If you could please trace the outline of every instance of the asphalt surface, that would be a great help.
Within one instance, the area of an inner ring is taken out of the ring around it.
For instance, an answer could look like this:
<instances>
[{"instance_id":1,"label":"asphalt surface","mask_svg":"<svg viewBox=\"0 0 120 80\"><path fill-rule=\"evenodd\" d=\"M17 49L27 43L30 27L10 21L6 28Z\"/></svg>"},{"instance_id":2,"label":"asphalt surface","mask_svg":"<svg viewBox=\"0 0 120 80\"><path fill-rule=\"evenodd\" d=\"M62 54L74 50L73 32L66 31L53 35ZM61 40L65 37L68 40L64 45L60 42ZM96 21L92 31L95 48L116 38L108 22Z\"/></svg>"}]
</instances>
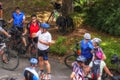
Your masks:
<instances>
[{"instance_id":1,"label":"asphalt surface","mask_svg":"<svg viewBox=\"0 0 120 80\"><path fill-rule=\"evenodd\" d=\"M50 80L70 80L69 77L71 73L71 70L64 65L65 64L60 63L57 61L50 59L52 74L52 79ZM24 68L29 66L29 62L28 59L24 59L20 58L20 62L19 66L15 71L11 71L5 70L1 68L0 69L0 80L9 80L6 78L13 78L11 77L16 78L16 80L23 80L24 79L23 74L23 72ZM4 78L6 79L3 79Z\"/></svg>"}]
</instances>

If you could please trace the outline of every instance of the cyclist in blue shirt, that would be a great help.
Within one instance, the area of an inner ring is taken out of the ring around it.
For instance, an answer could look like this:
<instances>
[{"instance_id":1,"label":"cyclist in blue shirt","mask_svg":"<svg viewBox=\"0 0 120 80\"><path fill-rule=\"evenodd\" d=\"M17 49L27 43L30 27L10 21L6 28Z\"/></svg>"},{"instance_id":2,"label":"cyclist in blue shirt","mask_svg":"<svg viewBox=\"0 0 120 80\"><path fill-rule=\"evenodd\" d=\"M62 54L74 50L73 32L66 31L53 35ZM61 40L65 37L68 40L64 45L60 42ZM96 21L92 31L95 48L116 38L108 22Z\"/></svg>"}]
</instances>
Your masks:
<instances>
[{"instance_id":1,"label":"cyclist in blue shirt","mask_svg":"<svg viewBox=\"0 0 120 80\"><path fill-rule=\"evenodd\" d=\"M31 66L26 68L25 67L24 74L25 80L39 80L39 78L38 74L35 69L37 65L38 61L36 58L31 58L30 61Z\"/></svg>"},{"instance_id":2,"label":"cyclist in blue shirt","mask_svg":"<svg viewBox=\"0 0 120 80\"><path fill-rule=\"evenodd\" d=\"M94 47L90 39L91 39L91 35L89 33L85 33L84 35L84 39L80 42L81 48L81 55L82 55L87 59L87 63L85 64L89 64L89 63L92 59L92 55L91 50L95 49L94 48Z\"/></svg>"},{"instance_id":3,"label":"cyclist in blue shirt","mask_svg":"<svg viewBox=\"0 0 120 80\"><path fill-rule=\"evenodd\" d=\"M20 31L20 33L21 31L23 36L24 36L23 29L23 25L25 22L25 16L23 12L22 13L19 7L16 7L15 10L15 12L13 12L12 17L9 22L8 20L8 24L9 23L13 22L13 24L12 28L16 30L16 29ZM25 48L27 45L26 41L24 37L22 37L22 41L23 41Z\"/></svg>"}]
</instances>

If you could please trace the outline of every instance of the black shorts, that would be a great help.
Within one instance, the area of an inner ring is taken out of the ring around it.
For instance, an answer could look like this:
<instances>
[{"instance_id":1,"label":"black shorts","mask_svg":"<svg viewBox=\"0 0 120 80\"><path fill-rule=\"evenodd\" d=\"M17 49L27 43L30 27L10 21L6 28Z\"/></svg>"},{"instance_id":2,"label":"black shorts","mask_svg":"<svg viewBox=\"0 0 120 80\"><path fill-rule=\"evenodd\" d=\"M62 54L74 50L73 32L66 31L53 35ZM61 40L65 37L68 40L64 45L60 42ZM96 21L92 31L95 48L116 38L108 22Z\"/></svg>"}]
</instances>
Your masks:
<instances>
[{"instance_id":1,"label":"black shorts","mask_svg":"<svg viewBox=\"0 0 120 80\"><path fill-rule=\"evenodd\" d=\"M48 60L48 57L49 49L45 50L39 50L38 48L38 55L39 57L43 57L43 60Z\"/></svg>"}]
</instances>

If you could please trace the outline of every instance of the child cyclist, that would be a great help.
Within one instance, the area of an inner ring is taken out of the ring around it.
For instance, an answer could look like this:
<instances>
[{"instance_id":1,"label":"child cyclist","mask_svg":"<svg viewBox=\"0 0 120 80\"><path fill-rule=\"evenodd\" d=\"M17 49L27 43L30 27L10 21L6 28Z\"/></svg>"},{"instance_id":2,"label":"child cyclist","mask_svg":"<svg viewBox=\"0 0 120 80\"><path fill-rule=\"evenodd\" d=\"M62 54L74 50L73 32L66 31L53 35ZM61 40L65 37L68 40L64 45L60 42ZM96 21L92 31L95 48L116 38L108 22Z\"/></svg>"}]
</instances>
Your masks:
<instances>
[{"instance_id":1,"label":"child cyclist","mask_svg":"<svg viewBox=\"0 0 120 80\"><path fill-rule=\"evenodd\" d=\"M35 69L37 65L38 61L36 58L31 58L30 61L30 67L25 68L24 73L25 80L39 80L39 78L38 74Z\"/></svg>"},{"instance_id":2,"label":"child cyclist","mask_svg":"<svg viewBox=\"0 0 120 80\"><path fill-rule=\"evenodd\" d=\"M83 56L78 56L76 60L72 65L73 65L73 70L70 76L70 79L73 80L86 80L84 78L86 74L87 67L85 63L86 62L86 58Z\"/></svg>"}]
</instances>

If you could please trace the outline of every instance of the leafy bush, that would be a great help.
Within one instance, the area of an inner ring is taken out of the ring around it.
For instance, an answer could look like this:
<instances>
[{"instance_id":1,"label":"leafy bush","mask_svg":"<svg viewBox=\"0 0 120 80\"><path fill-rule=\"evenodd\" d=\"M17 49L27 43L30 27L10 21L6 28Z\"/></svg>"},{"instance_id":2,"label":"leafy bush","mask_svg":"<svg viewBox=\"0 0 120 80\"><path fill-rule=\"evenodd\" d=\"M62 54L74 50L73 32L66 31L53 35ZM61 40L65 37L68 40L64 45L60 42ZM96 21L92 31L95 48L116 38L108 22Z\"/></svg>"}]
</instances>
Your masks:
<instances>
[{"instance_id":1,"label":"leafy bush","mask_svg":"<svg viewBox=\"0 0 120 80\"><path fill-rule=\"evenodd\" d=\"M114 35L119 36L120 34L120 17L119 19L120 15L120 7L119 3L120 1L118 0L96 0L96 2L93 6L89 7L87 11L87 15L85 17L85 23L92 26L101 31Z\"/></svg>"},{"instance_id":2,"label":"leafy bush","mask_svg":"<svg viewBox=\"0 0 120 80\"><path fill-rule=\"evenodd\" d=\"M50 48L51 53L61 56L65 55L65 54L67 51L67 49L64 44L65 44L66 38L64 37L59 37L54 45L53 44Z\"/></svg>"}]
</instances>

